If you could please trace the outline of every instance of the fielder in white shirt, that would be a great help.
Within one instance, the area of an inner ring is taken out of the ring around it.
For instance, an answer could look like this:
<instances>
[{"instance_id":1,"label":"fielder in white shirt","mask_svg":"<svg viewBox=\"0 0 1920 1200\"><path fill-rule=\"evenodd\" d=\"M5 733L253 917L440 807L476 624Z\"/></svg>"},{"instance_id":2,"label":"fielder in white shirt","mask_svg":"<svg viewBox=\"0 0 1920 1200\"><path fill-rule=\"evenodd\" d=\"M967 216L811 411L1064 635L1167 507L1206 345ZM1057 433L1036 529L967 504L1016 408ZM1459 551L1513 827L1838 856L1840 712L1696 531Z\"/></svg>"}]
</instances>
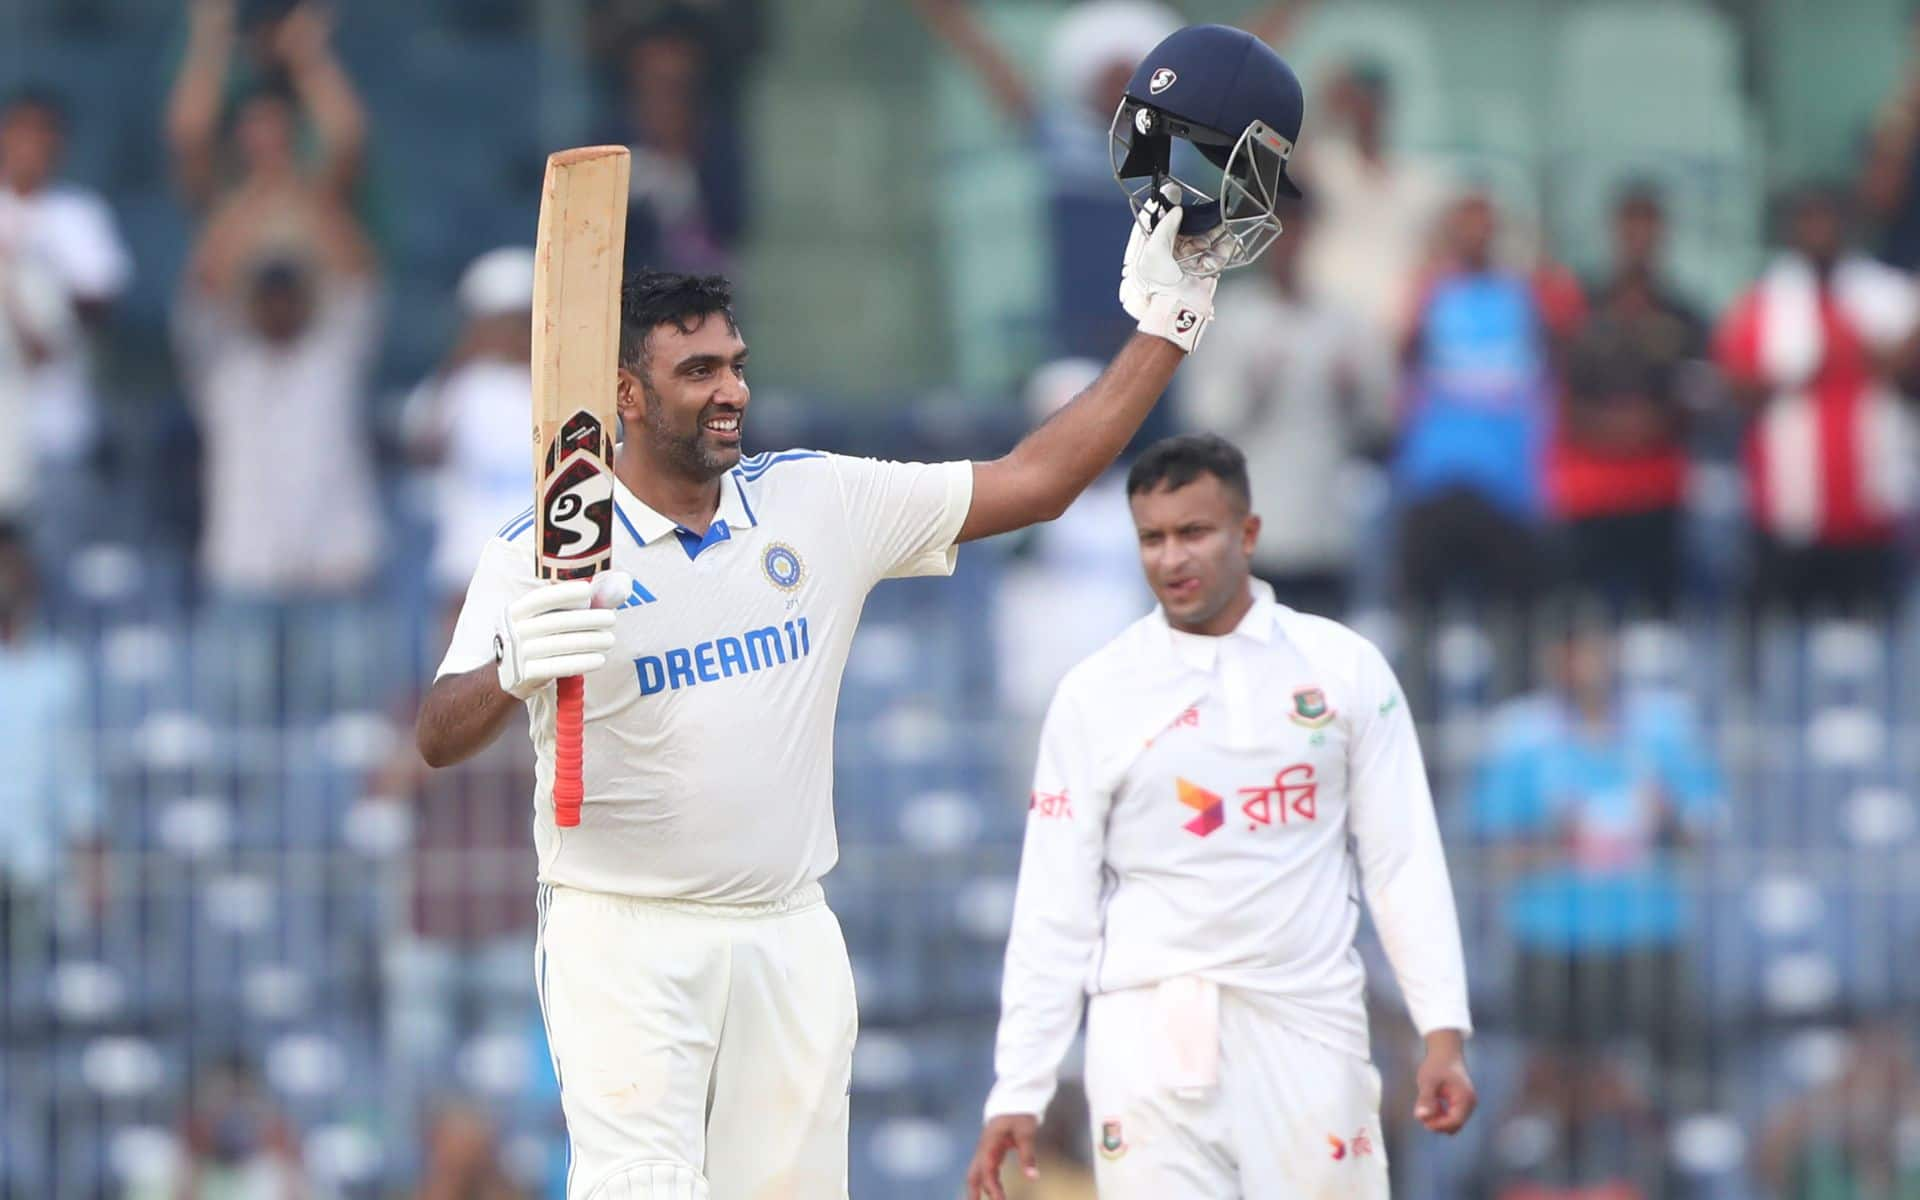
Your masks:
<instances>
[{"instance_id":1,"label":"fielder in white shirt","mask_svg":"<svg viewBox=\"0 0 1920 1200\"><path fill-rule=\"evenodd\" d=\"M468 757L498 733L516 702L528 704L537 758L535 813L540 886L536 974L569 1132L571 1200L844 1200L855 1001L847 950L817 882L836 862L831 755L838 687L865 595L883 578L950 573L957 544L1054 518L1118 456L1211 318L1214 279L1187 275L1176 262L1177 207L1150 234L1136 229L1122 274L1121 301L1142 330L1074 401L995 462L893 463L805 451L741 455L749 399L746 352L725 280L642 271L623 291L614 570L597 582L536 583L529 510L488 542L415 732L424 758L436 767ZM579 826L562 830L552 823L554 678L585 674L585 803Z\"/></svg>"},{"instance_id":2,"label":"fielder in white shirt","mask_svg":"<svg viewBox=\"0 0 1920 1200\"><path fill-rule=\"evenodd\" d=\"M1426 1048L1414 1114L1431 1130L1450 1134L1463 1127L1476 1101L1461 1049L1470 1028L1461 943L1451 889L1414 727L1391 669L1372 644L1338 623L1282 607L1249 570L1261 523L1251 512L1245 457L1216 435L1188 435L1156 443L1134 465L1127 484L1145 574L1161 606L1072 670L1060 684L1044 724L1007 954L993 1088L966 1195L1004 1200L999 1168L1011 1150L1032 1175L1034 1135L1086 1006L1085 1068L1099 1191L1104 1200L1386 1198L1389 1180L1379 1124L1380 1078L1370 1061L1362 965L1354 944L1362 892Z\"/></svg>"}]
</instances>

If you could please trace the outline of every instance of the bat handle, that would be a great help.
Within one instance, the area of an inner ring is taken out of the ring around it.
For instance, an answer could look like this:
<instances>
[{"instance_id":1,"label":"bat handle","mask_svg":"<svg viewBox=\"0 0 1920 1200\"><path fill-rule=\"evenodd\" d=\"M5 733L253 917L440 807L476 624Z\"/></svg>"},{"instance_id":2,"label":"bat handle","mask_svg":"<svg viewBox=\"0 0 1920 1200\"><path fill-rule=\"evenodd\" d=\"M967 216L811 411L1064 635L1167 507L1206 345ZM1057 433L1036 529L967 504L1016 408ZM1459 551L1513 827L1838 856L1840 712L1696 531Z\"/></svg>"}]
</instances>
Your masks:
<instances>
[{"instance_id":1,"label":"bat handle","mask_svg":"<svg viewBox=\"0 0 1920 1200\"><path fill-rule=\"evenodd\" d=\"M582 769L583 759L583 677L575 675L558 679L553 804L555 825L564 828L576 827L580 822L584 789Z\"/></svg>"}]
</instances>

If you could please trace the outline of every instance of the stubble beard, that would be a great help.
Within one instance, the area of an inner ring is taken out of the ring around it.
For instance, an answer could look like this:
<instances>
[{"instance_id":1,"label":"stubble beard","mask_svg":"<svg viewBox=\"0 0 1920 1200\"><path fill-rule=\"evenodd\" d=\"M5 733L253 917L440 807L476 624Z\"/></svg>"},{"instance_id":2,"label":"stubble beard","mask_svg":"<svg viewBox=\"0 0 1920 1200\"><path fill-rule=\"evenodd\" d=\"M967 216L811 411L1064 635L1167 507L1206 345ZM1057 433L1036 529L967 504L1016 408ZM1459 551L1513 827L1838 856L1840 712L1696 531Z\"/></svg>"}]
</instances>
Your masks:
<instances>
[{"instance_id":1,"label":"stubble beard","mask_svg":"<svg viewBox=\"0 0 1920 1200\"><path fill-rule=\"evenodd\" d=\"M734 464L723 460L723 455L705 444L701 427L697 422L691 432L683 433L673 430L666 417L663 397L643 380L643 404L642 423L645 434L653 450L671 466L688 477L703 482L716 478L725 473Z\"/></svg>"}]
</instances>

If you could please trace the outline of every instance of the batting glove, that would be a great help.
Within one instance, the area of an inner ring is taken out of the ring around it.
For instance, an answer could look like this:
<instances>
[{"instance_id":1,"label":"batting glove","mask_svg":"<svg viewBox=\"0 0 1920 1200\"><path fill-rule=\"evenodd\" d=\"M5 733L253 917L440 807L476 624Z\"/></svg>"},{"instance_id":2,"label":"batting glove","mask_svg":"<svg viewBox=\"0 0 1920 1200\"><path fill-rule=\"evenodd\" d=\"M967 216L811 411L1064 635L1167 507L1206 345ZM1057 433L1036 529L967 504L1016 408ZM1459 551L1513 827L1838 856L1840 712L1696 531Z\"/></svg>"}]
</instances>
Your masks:
<instances>
[{"instance_id":1,"label":"batting glove","mask_svg":"<svg viewBox=\"0 0 1920 1200\"><path fill-rule=\"evenodd\" d=\"M603 667L614 642L615 607L626 594L631 582L613 578L621 573L607 571L594 579L557 582L537 587L505 607L497 623L494 644L500 687L522 701L559 678L589 673Z\"/></svg>"},{"instance_id":2,"label":"batting glove","mask_svg":"<svg viewBox=\"0 0 1920 1200\"><path fill-rule=\"evenodd\" d=\"M1190 354L1213 316L1213 297L1218 282L1217 275L1196 276L1184 270L1177 259L1197 246L1198 239L1178 237L1184 209L1174 206L1161 208L1162 214L1154 223L1151 208L1144 208L1136 218L1124 261L1119 294L1124 310L1138 322L1139 331L1169 340ZM1176 186L1169 184L1165 192L1169 205L1180 196Z\"/></svg>"}]
</instances>

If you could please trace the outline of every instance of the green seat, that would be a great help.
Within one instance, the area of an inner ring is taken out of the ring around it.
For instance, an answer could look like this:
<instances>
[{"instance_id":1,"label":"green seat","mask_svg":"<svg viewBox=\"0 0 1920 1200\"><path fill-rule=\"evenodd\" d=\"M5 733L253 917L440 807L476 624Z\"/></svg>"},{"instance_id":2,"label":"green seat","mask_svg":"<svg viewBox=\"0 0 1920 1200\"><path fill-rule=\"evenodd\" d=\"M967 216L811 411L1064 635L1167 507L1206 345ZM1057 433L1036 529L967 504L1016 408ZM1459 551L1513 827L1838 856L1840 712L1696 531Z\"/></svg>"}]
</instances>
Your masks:
<instances>
[{"instance_id":1,"label":"green seat","mask_svg":"<svg viewBox=\"0 0 1920 1200\"><path fill-rule=\"evenodd\" d=\"M935 234L931 248L945 299L947 333L951 340L953 381L970 390L1009 390L1044 357L1048 332L1050 249L1048 241L1046 179L1032 136L999 107L967 65L942 52L937 54L931 80L934 141L930 200ZM1001 3L984 6L977 13L1000 48L1024 71L1039 103L1047 102L1043 68L1059 6L1040 3ZM1118 213L1126 203L1116 187L1112 199Z\"/></svg>"},{"instance_id":2,"label":"green seat","mask_svg":"<svg viewBox=\"0 0 1920 1200\"><path fill-rule=\"evenodd\" d=\"M1737 37L1727 22L1709 10L1688 5L1653 4L1630 1L1580 9L1569 16L1557 42L1553 111L1556 144L1571 150L1608 146L1676 152L1746 153L1746 108L1737 73Z\"/></svg>"},{"instance_id":3,"label":"green seat","mask_svg":"<svg viewBox=\"0 0 1920 1200\"><path fill-rule=\"evenodd\" d=\"M767 52L749 86L745 116L752 216L740 271L743 311L763 374L788 386L858 399L925 385L947 375L947 347L938 335L942 303L937 268L926 253L932 148L926 89L917 85L933 52L906 7L889 0L811 0L806 4L768 4Z\"/></svg>"},{"instance_id":4,"label":"green seat","mask_svg":"<svg viewBox=\"0 0 1920 1200\"><path fill-rule=\"evenodd\" d=\"M1677 277L1702 304L1719 305L1751 277L1760 242L1765 179L1759 131L1740 88L1738 38L1727 20L1702 5L1623 1L1571 11L1556 40L1547 200L1554 243L1569 263L1586 274L1603 271L1608 256L1609 214L1616 194L1628 179L1648 178L1662 190L1668 211L1671 261Z\"/></svg>"},{"instance_id":5,"label":"green seat","mask_svg":"<svg viewBox=\"0 0 1920 1200\"><path fill-rule=\"evenodd\" d=\"M1359 59L1379 64L1389 75L1394 96L1392 135L1397 145L1418 150L1444 146L1450 138L1445 88L1440 57L1427 19L1412 7L1372 3L1326 4L1313 8L1281 51L1300 74L1308 99L1303 141L1312 137L1315 98L1339 69Z\"/></svg>"},{"instance_id":6,"label":"green seat","mask_svg":"<svg viewBox=\"0 0 1920 1200\"><path fill-rule=\"evenodd\" d=\"M1562 86L1583 92L1607 91L1631 107L1644 98L1638 94L1646 87L1711 94L1737 91L1740 85L1740 47L1737 32L1724 17L1702 4L1655 0L1617 0L1611 3L1584 5L1574 9L1562 21L1556 53L1557 77Z\"/></svg>"},{"instance_id":7,"label":"green seat","mask_svg":"<svg viewBox=\"0 0 1920 1200\"><path fill-rule=\"evenodd\" d=\"M1777 183L1815 176L1849 177L1857 168L1858 155L1878 105L1899 80L1909 47L1907 0L1849 0L1843 5L1817 0L1766 0L1760 15L1762 95L1767 118L1770 177Z\"/></svg>"},{"instance_id":8,"label":"green seat","mask_svg":"<svg viewBox=\"0 0 1920 1200\"><path fill-rule=\"evenodd\" d=\"M1543 113L1539 103L1550 94L1553 38L1557 31L1557 4L1551 2L1515 3L1510 0L1451 0L1433 9L1445 16L1431 23L1436 47L1444 69L1449 102L1445 109L1456 125L1471 118L1460 105L1514 105L1533 119Z\"/></svg>"}]
</instances>

